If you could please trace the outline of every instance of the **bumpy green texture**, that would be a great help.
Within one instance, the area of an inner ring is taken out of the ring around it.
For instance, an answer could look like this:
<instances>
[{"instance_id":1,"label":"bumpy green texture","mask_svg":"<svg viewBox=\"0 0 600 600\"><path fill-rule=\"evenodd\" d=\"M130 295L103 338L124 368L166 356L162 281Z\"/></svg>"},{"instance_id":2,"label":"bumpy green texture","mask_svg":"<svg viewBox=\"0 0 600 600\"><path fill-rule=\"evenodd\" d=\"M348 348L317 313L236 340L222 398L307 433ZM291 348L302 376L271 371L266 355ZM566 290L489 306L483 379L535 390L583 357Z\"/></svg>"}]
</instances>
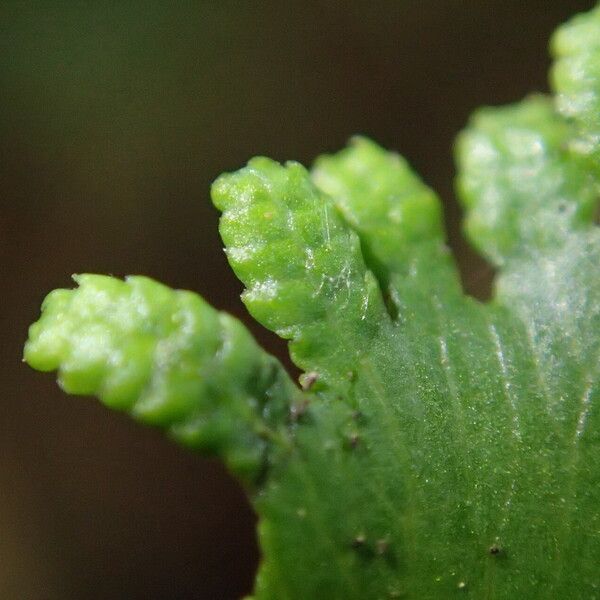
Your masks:
<instances>
[{"instance_id":1,"label":"bumpy green texture","mask_svg":"<svg viewBox=\"0 0 600 600\"><path fill-rule=\"evenodd\" d=\"M472 120L472 127L459 136L457 146L461 169L456 183L467 211L466 230L474 245L495 265L501 266L511 261L545 252L563 244L570 236L573 229L585 229L594 216L599 193L598 180L590 175L591 165L588 158L569 151L568 146L573 132L570 125L554 113L550 99L540 96L527 99L518 105L495 109L484 109L477 112Z\"/></svg>"},{"instance_id":2,"label":"bumpy green texture","mask_svg":"<svg viewBox=\"0 0 600 600\"><path fill-rule=\"evenodd\" d=\"M574 121L578 128L578 135L572 141L572 148L575 152L590 156L595 161L596 169L600 173L600 4L594 10L577 16L558 30L553 38L551 47L556 60L551 75L552 84L556 92L556 107L563 116Z\"/></svg>"},{"instance_id":3,"label":"bumpy green texture","mask_svg":"<svg viewBox=\"0 0 600 600\"><path fill-rule=\"evenodd\" d=\"M232 471L249 483L258 479L269 463L269 440L288 435L282 425L298 394L294 385L278 362L259 348L245 327L237 320L212 308L197 295L186 291L175 291L146 277L130 277L125 281L98 275L81 275L73 277L80 286L74 290L55 290L44 300L42 318L30 327L30 338L25 347L25 360L33 367L42 371L59 370L59 384L67 393L96 395L110 408L126 411L140 421L165 428L174 439L195 449L222 455Z\"/></svg>"},{"instance_id":4,"label":"bumpy green texture","mask_svg":"<svg viewBox=\"0 0 600 600\"><path fill-rule=\"evenodd\" d=\"M259 518L259 539L263 556L254 591L257 600L341 599L582 599L600 599L600 280L600 240L594 217L600 192L597 100L600 96L599 14L599 8L562 29L555 40L557 98L532 97L514 106L479 111L457 142L458 190L466 212L466 231L473 244L499 268L493 300L485 304L466 296L444 241L440 202L400 158L361 138L337 154L319 158L311 170L258 157L238 172L221 176L213 186L213 202L222 212L220 228L230 264L246 288L242 299L255 319L289 341L292 358L304 372L301 389L292 384L278 363L259 349L240 323L214 310L191 292L175 292L145 278L78 277L79 288L50 293L26 346L25 359L39 370L59 370L59 383L69 392L98 395L103 402L166 430L189 445L219 453L246 484Z\"/></svg>"}]
</instances>

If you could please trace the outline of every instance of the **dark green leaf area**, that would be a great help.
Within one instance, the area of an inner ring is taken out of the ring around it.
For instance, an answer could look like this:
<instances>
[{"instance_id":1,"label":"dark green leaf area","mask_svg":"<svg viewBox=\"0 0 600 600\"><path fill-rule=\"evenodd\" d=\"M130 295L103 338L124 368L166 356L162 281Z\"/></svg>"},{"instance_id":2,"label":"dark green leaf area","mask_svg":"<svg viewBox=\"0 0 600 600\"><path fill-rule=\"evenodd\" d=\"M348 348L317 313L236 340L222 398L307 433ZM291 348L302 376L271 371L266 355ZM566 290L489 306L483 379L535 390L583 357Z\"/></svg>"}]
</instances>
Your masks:
<instances>
[{"instance_id":1,"label":"dark green leaf area","mask_svg":"<svg viewBox=\"0 0 600 600\"><path fill-rule=\"evenodd\" d=\"M317 395L296 427L293 456L274 472L257 500L264 557L256 597L391 597L444 598L468 593L477 598L594 597L600 558L598 460L598 345L600 244L592 219L598 186L581 156L570 151L566 142L574 132L545 98L533 98L511 108L487 110L475 119L457 147L470 238L501 265L494 298L487 306L464 296L436 225L422 229L415 240L413 212L427 211L432 199L417 183L413 195L385 192L407 166L369 142L358 140L340 154L317 161L313 188L307 172L299 184L297 167L258 162L216 184L217 204L224 211L222 228L233 268L239 270L238 255L244 256L242 281L265 277L262 260L252 260L252 248L267 236L254 220L235 220L231 207L239 207L238 197L267 204L274 218L287 211L295 188L301 187L315 208L295 222L295 233L310 254L310 236L322 223L318 207L326 206L335 216L336 235L352 241L349 253L333 247L340 265L353 264L355 305L337 288L322 292L321 283L335 259L316 263L313 289L308 282L300 303L302 316L288 310L289 297L273 292L271 310L264 324L274 328L279 306L293 332L291 348L320 332L316 342L305 344L300 366L310 365ZM285 290L301 266L300 252L287 255L291 268L269 275L273 290ZM377 275L379 287L370 294L378 311L355 317L365 295L362 281L369 270ZM401 266L385 258L381 244L387 239L402 254ZM309 313L315 306L328 317L315 323ZM249 182L258 177L269 181L257 193ZM395 309L386 313L379 307L387 302ZM404 218L391 219L390 211Z\"/></svg>"},{"instance_id":2,"label":"dark green leaf area","mask_svg":"<svg viewBox=\"0 0 600 600\"><path fill-rule=\"evenodd\" d=\"M549 396L548 383L526 327L501 307L482 307L469 301L451 303L434 300L422 303L422 314L388 332L388 351L363 357L358 364L350 402L332 397L313 404L298 427L295 454L271 479L255 506L263 518L259 533L265 556L256 597L274 598L287 597L377 598L382 597L449 598L468 592L477 598L505 598L592 597L598 581L598 445L597 386L591 391L574 366L571 375L563 368L556 378L574 378L561 397Z\"/></svg>"}]
</instances>

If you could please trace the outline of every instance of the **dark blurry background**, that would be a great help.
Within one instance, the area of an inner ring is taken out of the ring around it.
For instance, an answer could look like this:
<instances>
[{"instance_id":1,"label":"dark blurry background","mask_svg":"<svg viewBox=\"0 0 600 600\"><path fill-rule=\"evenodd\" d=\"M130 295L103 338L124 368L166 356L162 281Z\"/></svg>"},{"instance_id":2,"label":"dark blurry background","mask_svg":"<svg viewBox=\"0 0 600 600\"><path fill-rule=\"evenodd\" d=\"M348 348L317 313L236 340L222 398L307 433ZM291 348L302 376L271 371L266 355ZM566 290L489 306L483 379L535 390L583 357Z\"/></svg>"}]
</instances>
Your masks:
<instances>
[{"instance_id":1,"label":"dark blurry background","mask_svg":"<svg viewBox=\"0 0 600 600\"><path fill-rule=\"evenodd\" d=\"M65 397L57 388L52 377L35 373L19 362L27 325L37 317L42 297L52 288L69 285L72 272L150 275L172 286L196 290L216 306L249 320L239 300L240 287L226 264L217 232L217 214L209 202L209 184L221 171L235 169L256 153L310 163L318 153L339 149L351 134L363 133L404 154L444 199L451 243L459 258L468 291L485 298L491 275L489 268L464 247L458 228L459 213L452 196L452 140L476 105L507 103L546 86L547 38L555 26L574 12L590 8L593 0L408 0L357 2L67 2L2 2L0 6L0 94L1 166L0 259L3 390L0 400L0 598L44 600L154 598L235 598L250 591L258 558L253 529L255 519L239 488L216 462L183 452L155 432L141 427L87 399ZM268 349L283 356L285 345L250 324Z\"/></svg>"}]
</instances>

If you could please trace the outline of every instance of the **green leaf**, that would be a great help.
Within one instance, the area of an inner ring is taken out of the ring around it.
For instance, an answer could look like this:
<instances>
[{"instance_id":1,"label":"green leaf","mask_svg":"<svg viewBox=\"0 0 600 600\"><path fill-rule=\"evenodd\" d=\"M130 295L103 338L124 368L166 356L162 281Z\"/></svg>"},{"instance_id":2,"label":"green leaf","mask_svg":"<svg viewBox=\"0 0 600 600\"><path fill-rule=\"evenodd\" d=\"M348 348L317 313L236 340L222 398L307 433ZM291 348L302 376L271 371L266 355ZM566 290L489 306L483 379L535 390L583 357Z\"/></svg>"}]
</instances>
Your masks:
<instances>
[{"instance_id":1,"label":"green leaf","mask_svg":"<svg viewBox=\"0 0 600 600\"><path fill-rule=\"evenodd\" d=\"M252 485L268 469L275 446L285 448L289 442L284 424L290 409L299 399L295 387L279 363L259 348L245 327L231 316L216 311L195 294L185 291L174 291L146 277L129 277L124 281L101 275L73 276L79 287L74 290L55 290L44 300L42 318L30 327L29 339L25 347L25 360L33 367L43 371L59 370L59 384L68 393L97 395L108 407L126 411L142 422L163 427L176 440L192 448L221 455L233 472Z\"/></svg>"},{"instance_id":2,"label":"green leaf","mask_svg":"<svg viewBox=\"0 0 600 600\"><path fill-rule=\"evenodd\" d=\"M567 122L554 113L551 101L547 98L540 96L529 98L518 105L478 111L472 119L472 126L458 138L457 152L460 169L457 186L467 212L466 231L474 245L494 263L499 266L542 253L547 253L569 241L575 228L584 231L593 218L600 189L596 178L592 176L588 159L569 150L569 142L575 133Z\"/></svg>"},{"instance_id":3,"label":"green leaf","mask_svg":"<svg viewBox=\"0 0 600 600\"><path fill-rule=\"evenodd\" d=\"M600 5L591 11L577 16L557 30L552 40L551 48L556 60L551 73L551 81L556 92L555 104L559 112L578 126L579 134L572 142L572 146L575 151L591 158L595 163L596 169L600 171Z\"/></svg>"},{"instance_id":4,"label":"green leaf","mask_svg":"<svg viewBox=\"0 0 600 600\"><path fill-rule=\"evenodd\" d=\"M191 292L175 292L149 279L79 276L77 289L51 292L39 321L32 326L24 357L34 368L59 371L59 382L70 393L97 394L104 403L164 429L189 446L218 453L245 482L258 515L262 560L254 592L257 599L473 598L582 599L600 598L600 280L600 233L593 220L600 191L596 159L600 152L594 110L566 113L563 94L582 89L561 75L561 62L555 71L559 98L532 97L512 107L479 110L457 142L458 188L466 213L466 232L473 244L499 268L493 299L485 305L465 295L444 240L440 202L401 158L360 137L336 155L319 158L310 172L297 163L281 164L258 157L238 172L221 176L213 185L213 202L222 212L220 229L231 266L246 287L243 300L255 319L289 341L291 357L303 371L302 390L293 385L277 361L260 349L240 323L214 310ZM563 29L554 42L561 59L597 50L598 9ZM600 98L595 58L583 61L577 80Z\"/></svg>"}]
</instances>

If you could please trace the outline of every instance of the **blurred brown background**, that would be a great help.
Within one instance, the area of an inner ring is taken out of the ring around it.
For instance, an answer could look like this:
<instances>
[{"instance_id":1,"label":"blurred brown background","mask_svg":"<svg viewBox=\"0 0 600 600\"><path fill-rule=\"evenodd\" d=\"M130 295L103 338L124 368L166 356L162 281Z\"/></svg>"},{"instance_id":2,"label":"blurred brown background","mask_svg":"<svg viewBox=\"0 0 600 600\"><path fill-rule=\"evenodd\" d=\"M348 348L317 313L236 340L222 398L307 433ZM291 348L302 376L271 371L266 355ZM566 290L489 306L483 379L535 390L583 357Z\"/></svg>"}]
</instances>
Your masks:
<instances>
[{"instance_id":1,"label":"blurred brown background","mask_svg":"<svg viewBox=\"0 0 600 600\"><path fill-rule=\"evenodd\" d=\"M209 184L221 171L235 169L256 153L310 163L315 155L340 148L352 133L363 133L404 154L444 199L452 244L459 256L468 291L485 297L491 271L462 244L457 225L459 214L452 196L452 140L474 106L514 101L530 91L546 89L547 37L556 25L573 13L591 7L592 0L391 0L376 2L77 2L69 0L48 2L4 1L0 7L0 67L1 193L0 234L3 391L0 401L0 598L44 600L109 599L232 599L250 591L258 558L253 529L253 515L242 493L218 463L182 452L153 431L144 429L88 400L63 396L50 377L33 372L19 362L28 324L37 317L42 298L52 287L69 286L72 272L143 273L174 286L196 290L215 305L249 321L237 297L241 289L226 265L217 232L217 215L209 203ZM284 344L253 326L264 345L282 355Z\"/></svg>"}]
</instances>

